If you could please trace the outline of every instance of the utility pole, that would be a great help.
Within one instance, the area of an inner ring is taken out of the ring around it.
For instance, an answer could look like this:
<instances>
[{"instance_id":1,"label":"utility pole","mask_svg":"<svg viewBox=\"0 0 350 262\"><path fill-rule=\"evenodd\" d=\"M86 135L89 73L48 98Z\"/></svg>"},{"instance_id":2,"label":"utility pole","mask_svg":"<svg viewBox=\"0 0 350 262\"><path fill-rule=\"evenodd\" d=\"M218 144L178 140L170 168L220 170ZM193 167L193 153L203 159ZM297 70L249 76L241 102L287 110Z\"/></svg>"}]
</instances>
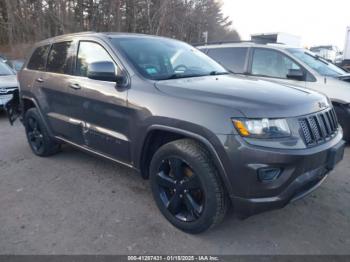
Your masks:
<instances>
[{"instance_id":1,"label":"utility pole","mask_svg":"<svg viewBox=\"0 0 350 262\"><path fill-rule=\"evenodd\" d=\"M208 42L208 31L204 31L206 32L203 32L203 36L205 44L209 43Z\"/></svg>"}]
</instances>

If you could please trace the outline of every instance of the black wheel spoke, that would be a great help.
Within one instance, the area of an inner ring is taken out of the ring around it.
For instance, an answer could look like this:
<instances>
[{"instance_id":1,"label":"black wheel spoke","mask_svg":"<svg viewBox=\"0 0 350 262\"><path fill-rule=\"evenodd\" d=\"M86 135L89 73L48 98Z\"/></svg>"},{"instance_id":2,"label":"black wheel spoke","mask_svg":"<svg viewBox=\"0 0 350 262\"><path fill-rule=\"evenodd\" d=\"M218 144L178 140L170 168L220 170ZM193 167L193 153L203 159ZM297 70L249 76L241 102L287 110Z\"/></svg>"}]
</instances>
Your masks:
<instances>
[{"instance_id":1,"label":"black wheel spoke","mask_svg":"<svg viewBox=\"0 0 350 262\"><path fill-rule=\"evenodd\" d=\"M179 159L174 158L169 160L169 164L171 169L171 171L174 176L176 180L180 179L184 176L183 171L184 169L183 162Z\"/></svg>"},{"instance_id":2,"label":"black wheel spoke","mask_svg":"<svg viewBox=\"0 0 350 262\"><path fill-rule=\"evenodd\" d=\"M197 220L202 215L204 206L204 197L202 185L199 175L191 169L191 167L183 160L180 158L173 157L162 160L155 178L159 191L159 196L163 204L170 214L178 219L179 221L190 222Z\"/></svg>"},{"instance_id":3,"label":"black wheel spoke","mask_svg":"<svg viewBox=\"0 0 350 262\"><path fill-rule=\"evenodd\" d=\"M31 118L28 118L28 127L27 133L30 143L32 147L35 151L39 151L43 144L44 143L43 136L41 133L40 127L37 120L35 118L29 117Z\"/></svg>"},{"instance_id":4,"label":"black wheel spoke","mask_svg":"<svg viewBox=\"0 0 350 262\"><path fill-rule=\"evenodd\" d=\"M198 176L195 174L193 174L193 175L186 179L184 184L185 188L190 190L193 189L199 189L201 186Z\"/></svg>"},{"instance_id":5,"label":"black wheel spoke","mask_svg":"<svg viewBox=\"0 0 350 262\"><path fill-rule=\"evenodd\" d=\"M190 193L185 193L185 203L188 210L191 213L196 217L199 217L201 213L202 209L200 205L198 204L197 203L191 195Z\"/></svg>"},{"instance_id":6,"label":"black wheel spoke","mask_svg":"<svg viewBox=\"0 0 350 262\"><path fill-rule=\"evenodd\" d=\"M38 150L41 146L43 142L43 139L41 135L37 136L35 138L35 145Z\"/></svg>"},{"instance_id":7,"label":"black wheel spoke","mask_svg":"<svg viewBox=\"0 0 350 262\"><path fill-rule=\"evenodd\" d=\"M174 188L176 183L176 181L172 178L167 175L162 171L157 174L157 180L159 185L166 188Z\"/></svg>"},{"instance_id":8,"label":"black wheel spoke","mask_svg":"<svg viewBox=\"0 0 350 262\"><path fill-rule=\"evenodd\" d=\"M31 142L32 141L35 139L35 136L33 132L31 130L29 133L28 131L28 136Z\"/></svg>"},{"instance_id":9,"label":"black wheel spoke","mask_svg":"<svg viewBox=\"0 0 350 262\"><path fill-rule=\"evenodd\" d=\"M28 120L28 124L30 128L32 131L35 130L36 125L35 122L36 122L33 118L29 118Z\"/></svg>"},{"instance_id":10,"label":"black wheel spoke","mask_svg":"<svg viewBox=\"0 0 350 262\"><path fill-rule=\"evenodd\" d=\"M182 200L179 193L175 193L170 199L167 206L168 210L174 215L178 214L180 210Z\"/></svg>"}]
</instances>

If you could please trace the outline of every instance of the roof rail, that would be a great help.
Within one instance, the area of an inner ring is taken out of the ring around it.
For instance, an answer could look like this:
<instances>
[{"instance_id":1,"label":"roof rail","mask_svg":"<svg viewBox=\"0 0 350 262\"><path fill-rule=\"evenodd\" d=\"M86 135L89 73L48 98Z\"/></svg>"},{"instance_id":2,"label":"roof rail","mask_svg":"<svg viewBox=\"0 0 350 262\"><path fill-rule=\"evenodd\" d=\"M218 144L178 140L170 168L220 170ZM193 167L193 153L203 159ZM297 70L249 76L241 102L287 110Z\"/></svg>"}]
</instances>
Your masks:
<instances>
[{"instance_id":1,"label":"roof rail","mask_svg":"<svg viewBox=\"0 0 350 262\"><path fill-rule=\"evenodd\" d=\"M245 40L241 41L221 41L215 42L199 43L195 43L191 45L196 47L199 46L214 45L229 44L246 43L259 44L266 45L273 44L286 45L283 43L277 42L273 42L269 43L257 41L248 40Z\"/></svg>"},{"instance_id":2,"label":"roof rail","mask_svg":"<svg viewBox=\"0 0 350 262\"><path fill-rule=\"evenodd\" d=\"M249 40L239 40L237 41L216 41L204 43L205 42L197 43L193 43L192 46L201 46L219 44L225 44L242 43L255 43Z\"/></svg>"},{"instance_id":3,"label":"roof rail","mask_svg":"<svg viewBox=\"0 0 350 262\"><path fill-rule=\"evenodd\" d=\"M81 31L83 32L78 32L65 34L54 36L56 37L65 36L78 35L82 35L87 34L98 33L95 31Z\"/></svg>"}]
</instances>

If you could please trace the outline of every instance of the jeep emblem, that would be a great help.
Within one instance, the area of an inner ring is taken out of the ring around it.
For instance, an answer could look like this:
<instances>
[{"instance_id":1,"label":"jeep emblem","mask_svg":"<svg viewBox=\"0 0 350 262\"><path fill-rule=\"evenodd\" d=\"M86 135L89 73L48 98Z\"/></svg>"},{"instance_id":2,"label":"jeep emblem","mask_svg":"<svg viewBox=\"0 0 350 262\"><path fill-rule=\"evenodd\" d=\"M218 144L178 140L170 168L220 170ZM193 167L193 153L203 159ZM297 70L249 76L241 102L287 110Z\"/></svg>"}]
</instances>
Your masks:
<instances>
[{"instance_id":1,"label":"jeep emblem","mask_svg":"<svg viewBox=\"0 0 350 262\"><path fill-rule=\"evenodd\" d=\"M328 107L327 106L327 103L323 102L319 102L318 104L321 109L324 108Z\"/></svg>"}]
</instances>

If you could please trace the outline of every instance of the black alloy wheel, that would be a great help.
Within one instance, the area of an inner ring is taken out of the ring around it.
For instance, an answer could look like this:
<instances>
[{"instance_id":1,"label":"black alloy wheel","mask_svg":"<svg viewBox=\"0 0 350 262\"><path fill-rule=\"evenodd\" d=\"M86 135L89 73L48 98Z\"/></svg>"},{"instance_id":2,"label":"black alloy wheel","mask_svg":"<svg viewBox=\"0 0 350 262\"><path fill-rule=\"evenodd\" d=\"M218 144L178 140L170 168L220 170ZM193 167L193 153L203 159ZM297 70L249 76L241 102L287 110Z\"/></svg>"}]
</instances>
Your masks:
<instances>
[{"instance_id":1,"label":"black alloy wheel","mask_svg":"<svg viewBox=\"0 0 350 262\"><path fill-rule=\"evenodd\" d=\"M44 137L38 122L34 117L30 117L27 119L28 123L27 130L28 140L30 144L31 147L35 153L40 154L43 150L44 141Z\"/></svg>"},{"instance_id":2,"label":"black alloy wheel","mask_svg":"<svg viewBox=\"0 0 350 262\"><path fill-rule=\"evenodd\" d=\"M201 183L196 173L181 159L173 157L169 159L163 160L157 174L157 181L159 188L159 196L164 205L173 216L182 221L187 222L192 222L198 219L204 211L204 200L205 198Z\"/></svg>"},{"instance_id":3,"label":"black alloy wheel","mask_svg":"<svg viewBox=\"0 0 350 262\"><path fill-rule=\"evenodd\" d=\"M219 176L218 172L209 153L203 145L193 140L185 138L167 143L160 147L153 156L150 165L150 180L153 196L159 209L166 219L177 228L187 233L196 234L200 233L219 224L224 218L229 205L227 194Z\"/></svg>"},{"instance_id":4,"label":"black alloy wheel","mask_svg":"<svg viewBox=\"0 0 350 262\"><path fill-rule=\"evenodd\" d=\"M35 108L29 108L25 114L24 120L24 124L29 145L35 155L43 157L54 155L60 151L60 144L54 138L50 136L48 131L40 115L39 111Z\"/></svg>"}]
</instances>

